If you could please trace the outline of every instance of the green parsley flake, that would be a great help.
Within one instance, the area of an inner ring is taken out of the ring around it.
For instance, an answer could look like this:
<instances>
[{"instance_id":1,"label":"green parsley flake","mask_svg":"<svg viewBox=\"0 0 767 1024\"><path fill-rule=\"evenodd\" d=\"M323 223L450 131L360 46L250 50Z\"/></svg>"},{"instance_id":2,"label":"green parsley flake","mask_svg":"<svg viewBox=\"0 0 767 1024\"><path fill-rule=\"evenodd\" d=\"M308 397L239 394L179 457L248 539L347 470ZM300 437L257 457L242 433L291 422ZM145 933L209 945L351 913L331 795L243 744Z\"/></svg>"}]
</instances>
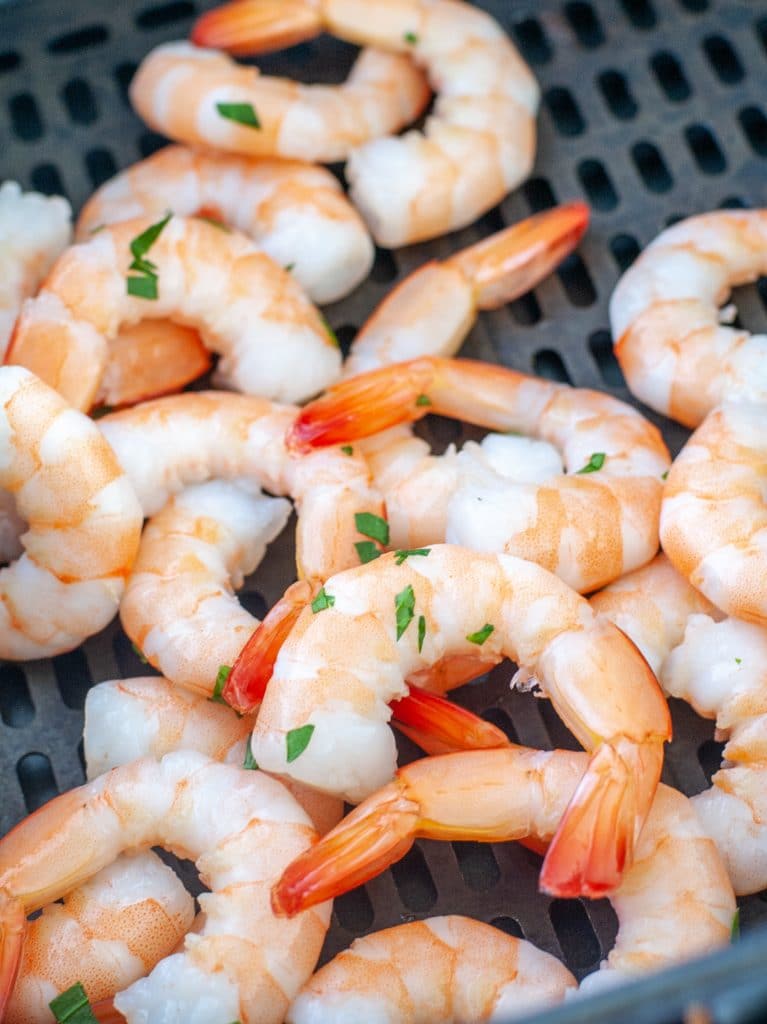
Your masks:
<instances>
[{"instance_id":1,"label":"green parsley flake","mask_svg":"<svg viewBox=\"0 0 767 1024\"><path fill-rule=\"evenodd\" d=\"M421 653L426 632L426 621L424 616L420 615L418 619L418 652Z\"/></svg>"},{"instance_id":2,"label":"green parsley flake","mask_svg":"<svg viewBox=\"0 0 767 1024\"><path fill-rule=\"evenodd\" d=\"M342 453L348 456L353 456L353 445L342 445L341 448Z\"/></svg>"},{"instance_id":3,"label":"green parsley flake","mask_svg":"<svg viewBox=\"0 0 767 1024\"><path fill-rule=\"evenodd\" d=\"M405 32L403 37L406 42L411 45L416 45L418 42L418 37L416 33L412 31Z\"/></svg>"},{"instance_id":4,"label":"green parsley flake","mask_svg":"<svg viewBox=\"0 0 767 1024\"><path fill-rule=\"evenodd\" d=\"M378 558L382 553L379 547L372 541L355 542L355 548L359 557L361 564L366 564Z\"/></svg>"},{"instance_id":5,"label":"green parsley flake","mask_svg":"<svg viewBox=\"0 0 767 1024\"><path fill-rule=\"evenodd\" d=\"M430 548L420 548L418 549L400 549L395 551L395 561L397 565L401 565L408 557L422 556L425 557L430 554Z\"/></svg>"},{"instance_id":6,"label":"green parsley flake","mask_svg":"<svg viewBox=\"0 0 767 1024\"><path fill-rule=\"evenodd\" d=\"M602 468L606 459L606 454L603 452L598 452L592 454L586 465L577 471L577 474L585 474L595 472Z\"/></svg>"},{"instance_id":7,"label":"green parsley flake","mask_svg":"<svg viewBox=\"0 0 767 1024\"><path fill-rule=\"evenodd\" d=\"M292 272L295 267L295 263L293 262L284 267L285 271L289 273Z\"/></svg>"},{"instance_id":8,"label":"green parsley flake","mask_svg":"<svg viewBox=\"0 0 767 1024\"><path fill-rule=\"evenodd\" d=\"M231 666L221 665L218 670L212 694L209 699L214 702L227 704L223 696L223 691L230 674L232 670Z\"/></svg>"},{"instance_id":9,"label":"green parsley flake","mask_svg":"<svg viewBox=\"0 0 767 1024\"><path fill-rule=\"evenodd\" d=\"M220 102L216 104L217 112L224 118L235 122L244 126L256 129L261 129L261 124L253 105L247 102L227 103Z\"/></svg>"},{"instance_id":10,"label":"green parsley flake","mask_svg":"<svg viewBox=\"0 0 767 1024\"><path fill-rule=\"evenodd\" d=\"M286 735L287 762L290 763L297 759L306 749L315 730L314 724L308 724L303 726L289 731Z\"/></svg>"},{"instance_id":11,"label":"green parsley flake","mask_svg":"<svg viewBox=\"0 0 767 1024\"><path fill-rule=\"evenodd\" d=\"M665 481L666 480L667 480L669 474L669 470L667 470L661 475L661 479Z\"/></svg>"},{"instance_id":12,"label":"green parsley flake","mask_svg":"<svg viewBox=\"0 0 767 1024\"><path fill-rule=\"evenodd\" d=\"M740 939L740 908L737 908L732 920L730 938L733 943Z\"/></svg>"},{"instance_id":13,"label":"green parsley flake","mask_svg":"<svg viewBox=\"0 0 767 1024\"><path fill-rule=\"evenodd\" d=\"M312 611L316 614L321 611L332 607L335 603L335 597L327 593L323 586L311 604Z\"/></svg>"},{"instance_id":14,"label":"green parsley flake","mask_svg":"<svg viewBox=\"0 0 767 1024\"><path fill-rule=\"evenodd\" d=\"M408 584L402 591L395 596L395 609L397 633L396 634L396 640L400 639L414 617L415 596L412 585Z\"/></svg>"},{"instance_id":15,"label":"green parsley flake","mask_svg":"<svg viewBox=\"0 0 767 1024\"><path fill-rule=\"evenodd\" d=\"M213 226L226 233L231 234L232 232L230 227L225 223L219 219L213 216L204 214L198 214L197 219L201 220Z\"/></svg>"},{"instance_id":16,"label":"green parsley flake","mask_svg":"<svg viewBox=\"0 0 767 1024\"><path fill-rule=\"evenodd\" d=\"M148 660L138 645L132 642L131 646L134 652L138 657L143 664L148 664Z\"/></svg>"},{"instance_id":17,"label":"green parsley flake","mask_svg":"<svg viewBox=\"0 0 767 1024\"><path fill-rule=\"evenodd\" d=\"M258 770L258 765L252 753L251 744L251 737L249 736L247 740L246 747L245 756L243 764L243 768L247 770Z\"/></svg>"},{"instance_id":18,"label":"green parsley flake","mask_svg":"<svg viewBox=\"0 0 767 1024\"><path fill-rule=\"evenodd\" d=\"M128 269L137 273L126 278L127 293L132 296L149 300L156 300L159 294L158 287L157 266L151 261L146 259L146 255L157 240L172 216L170 211L164 218L152 225L130 242L130 249L133 259Z\"/></svg>"},{"instance_id":19,"label":"green parsley flake","mask_svg":"<svg viewBox=\"0 0 767 1024\"><path fill-rule=\"evenodd\" d=\"M495 627L491 623L486 623L480 630L466 636L467 641L480 646L483 644L494 631Z\"/></svg>"},{"instance_id":20,"label":"green parsley flake","mask_svg":"<svg viewBox=\"0 0 767 1024\"><path fill-rule=\"evenodd\" d=\"M50 1002L49 1006L58 1024L98 1024L82 984L77 982Z\"/></svg>"},{"instance_id":21,"label":"green parsley flake","mask_svg":"<svg viewBox=\"0 0 767 1024\"><path fill-rule=\"evenodd\" d=\"M332 344L339 349L341 348L340 342L335 332L327 320L323 317L321 317L322 322L325 329Z\"/></svg>"},{"instance_id":22,"label":"green parsley flake","mask_svg":"<svg viewBox=\"0 0 767 1024\"><path fill-rule=\"evenodd\" d=\"M735 657L735 659L734 659L736 664L739 665L742 663L742 659L739 657Z\"/></svg>"},{"instance_id":23,"label":"green parsley flake","mask_svg":"<svg viewBox=\"0 0 767 1024\"><path fill-rule=\"evenodd\" d=\"M131 275L127 277L127 293L131 296L148 300L157 300L159 292L156 273L147 274L140 276Z\"/></svg>"},{"instance_id":24,"label":"green parsley flake","mask_svg":"<svg viewBox=\"0 0 767 1024\"><path fill-rule=\"evenodd\" d=\"M385 546L389 544L389 526L386 520L376 515L367 512L355 513L355 526L359 533L376 541Z\"/></svg>"},{"instance_id":25,"label":"green parsley flake","mask_svg":"<svg viewBox=\"0 0 767 1024\"><path fill-rule=\"evenodd\" d=\"M421 394L416 397L415 404L418 407L431 406L432 402L426 394Z\"/></svg>"}]
</instances>

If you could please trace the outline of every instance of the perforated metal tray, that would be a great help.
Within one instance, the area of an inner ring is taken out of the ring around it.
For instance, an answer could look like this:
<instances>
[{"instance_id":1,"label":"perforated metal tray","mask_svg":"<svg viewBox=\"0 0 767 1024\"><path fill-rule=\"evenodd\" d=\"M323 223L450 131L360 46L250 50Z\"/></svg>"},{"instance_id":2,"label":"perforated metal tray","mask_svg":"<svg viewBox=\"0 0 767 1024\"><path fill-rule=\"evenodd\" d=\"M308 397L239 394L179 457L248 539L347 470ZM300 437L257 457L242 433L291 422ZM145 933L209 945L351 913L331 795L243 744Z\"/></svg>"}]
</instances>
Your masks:
<instances>
[{"instance_id":1,"label":"perforated metal tray","mask_svg":"<svg viewBox=\"0 0 767 1024\"><path fill-rule=\"evenodd\" d=\"M724 205L764 205L767 144L764 85L767 68L767 3L704 0L521 0L483 4L509 29L542 83L539 151L533 177L475 226L438 241L378 255L371 278L351 296L326 312L344 345L392 284L430 256L441 256L553 202L582 196L593 205L593 225L579 251L534 292L495 313L483 314L462 351L466 354L630 398L610 350L607 301L619 274L658 231L677 217ZM105 5L103 0L0 2L0 176L46 192L62 192L78 207L93 188L164 141L146 129L129 109L125 90L139 59L158 42L186 35L194 15L207 5L184 0L152 5L135 0ZM536 893L539 859L515 844L480 845L420 842L404 860L375 881L337 901L323 956L326 960L359 934L437 913L466 913L527 938L563 959L579 978L594 969L613 944L617 924L608 902L555 901ZM80 649L49 661L0 665L0 834L50 797L83 781L81 739L83 698L93 682L146 671L115 623ZM606 999L604 1018L593 1008L566 1010L568 1019L641 1019L660 1021L675 1019L687 988L702 993L703 978L723 983L767 958L756 937L713 965ZM504 728L514 740L537 747L576 746L547 703L508 692L509 664L455 694L457 699ZM676 739L669 747L664 778L691 795L705 787L720 758L712 725L676 701L673 708ZM352 59L353 48L326 37L260 61L263 69L309 80L341 80ZM292 578L292 540L286 532L248 583L242 600L255 614L263 614ZM760 283L736 295L744 325L764 329L767 288ZM439 447L467 435L456 424L438 420L424 428ZM747 931L766 914L763 895L740 900L743 929ZM652 415L675 452L685 436L681 429ZM733 999L716 1019L743 1020L743 1000ZM403 758L413 757L416 750L403 741Z\"/></svg>"}]
</instances>

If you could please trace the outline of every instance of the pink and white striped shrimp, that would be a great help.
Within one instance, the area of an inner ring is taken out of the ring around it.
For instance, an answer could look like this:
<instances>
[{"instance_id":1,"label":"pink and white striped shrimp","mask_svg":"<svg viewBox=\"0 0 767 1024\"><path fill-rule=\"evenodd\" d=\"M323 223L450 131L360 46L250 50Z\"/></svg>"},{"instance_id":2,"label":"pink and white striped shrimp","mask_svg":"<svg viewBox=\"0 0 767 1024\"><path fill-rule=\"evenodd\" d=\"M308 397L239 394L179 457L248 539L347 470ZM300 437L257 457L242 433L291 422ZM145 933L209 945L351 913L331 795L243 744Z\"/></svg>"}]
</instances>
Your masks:
<instances>
[{"instance_id":1,"label":"pink and white striped shrimp","mask_svg":"<svg viewBox=\"0 0 767 1024\"><path fill-rule=\"evenodd\" d=\"M345 160L353 147L391 132L397 132L417 118L426 107L431 92L421 71L405 56L368 49L361 53L345 82L340 86L304 85L288 79L261 75L256 67L238 65L222 52L174 41L156 47L142 61L131 83L130 98L135 110L149 126L176 141L232 153L330 163Z\"/></svg>"},{"instance_id":2,"label":"pink and white striped shrimp","mask_svg":"<svg viewBox=\"0 0 767 1024\"><path fill-rule=\"evenodd\" d=\"M41 916L28 924L19 972L3 1019L8 1024L48 1024L51 1020L50 1001L80 981L91 1003L109 998L152 970L159 961L172 953L190 927L195 916L194 902L175 873L150 851L131 855L125 854L59 901L44 908Z\"/></svg>"},{"instance_id":3,"label":"pink and white striped shrimp","mask_svg":"<svg viewBox=\"0 0 767 1024\"><path fill-rule=\"evenodd\" d=\"M17 949L17 915L44 906L87 881L125 850L139 850L159 845L195 862L208 891L199 897L201 913L179 951L161 960L146 978L139 979L114 997L114 1007L130 1023L176 1019L191 1024L228 1024L235 1019L245 1024L280 1024L294 995L314 969L328 925L330 908L327 904L288 922L276 919L269 907L269 889L286 865L317 837L306 815L284 787L262 773L221 764L193 751L167 754L162 760L145 759L120 767L53 800L22 822L0 841L0 888L5 945L0 954L0 993L9 991Z\"/></svg>"},{"instance_id":4,"label":"pink and white striped shrimp","mask_svg":"<svg viewBox=\"0 0 767 1024\"><path fill-rule=\"evenodd\" d=\"M515 680L524 685L533 679L550 698L565 723L591 753L589 765L547 855L542 878L545 889L560 895L600 895L617 885L624 869L631 863L636 838L649 809L661 770L664 743L671 733L668 710L654 676L633 645L609 623L597 620L585 600L541 567L511 556L479 554L444 544L420 551L387 555L329 579L311 606L303 611L279 653L251 740L252 753L261 767L358 802L392 777L396 761L388 701L407 695L406 679L424 678L426 687L440 682L430 673L454 660L473 666L475 675L508 657L520 666Z\"/></svg>"},{"instance_id":5,"label":"pink and white striped shrimp","mask_svg":"<svg viewBox=\"0 0 767 1024\"><path fill-rule=\"evenodd\" d=\"M540 95L535 79L501 26L487 13L459 0L295 0L288 5L276 0L236 0L199 18L191 37L201 45L255 52L314 36L325 30L357 44L378 46L395 53L407 54L426 71L438 97L423 133L412 131L398 138L389 133L357 147L350 156L346 171L353 199L380 245L392 247L428 239L466 225L495 205L531 171L535 148L535 119Z\"/></svg>"},{"instance_id":6,"label":"pink and white striped shrimp","mask_svg":"<svg viewBox=\"0 0 767 1024\"><path fill-rule=\"evenodd\" d=\"M538 850L549 845L589 765L586 754L559 750L545 752L513 747L501 750L464 752L419 760L399 769L393 782L367 799L316 845L305 851L286 870L271 894L275 912L290 915L372 878L407 853L416 838L494 842L521 840ZM735 897L714 842L705 833L688 799L676 790L660 784L636 844L633 865L628 866L619 887L607 894L618 916L619 928L615 944L602 968L583 981L587 990L691 958L729 942L736 909Z\"/></svg>"},{"instance_id":7,"label":"pink and white striped shrimp","mask_svg":"<svg viewBox=\"0 0 767 1024\"><path fill-rule=\"evenodd\" d=\"M169 146L127 169L99 188L84 206L77 223L77 236L81 241L100 225L142 216L158 219L169 209L184 216L199 214L219 220L250 236L276 262L289 270L314 302L327 303L340 299L367 277L373 263L374 247L364 224L354 207L346 198L335 176L326 169L302 162L248 158L222 153L196 151L182 146Z\"/></svg>"},{"instance_id":8,"label":"pink and white striped shrimp","mask_svg":"<svg viewBox=\"0 0 767 1024\"><path fill-rule=\"evenodd\" d=\"M555 958L523 940L512 937L491 926L469 918L453 915L410 922L359 938L316 973L302 988L288 1012L285 1024L334 1024L365 1020L388 1024L479 1024L486 1021L506 1021L562 1001L577 985L569 971Z\"/></svg>"},{"instance_id":9,"label":"pink and white striped shrimp","mask_svg":"<svg viewBox=\"0 0 767 1024\"><path fill-rule=\"evenodd\" d=\"M138 548L142 516L133 488L94 422L68 406L61 396L21 367L0 367L0 488L13 496L18 514L27 526L21 538L24 551L16 561L0 570L0 658L18 660L52 656L73 649L113 619Z\"/></svg>"},{"instance_id":10,"label":"pink and white striped shrimp","mask_svg":"<svg viewBox=\"0 0 767 1024\"><path fill-rule=\"evenodd\" d=\"M88 410L96 399L108 358L108 344L122 329L147 317L171 318L198 329L208 347L219 353L218 376L237 390L297 401L316 393L339 375L341 354L320 316L291 275L240 233L224 230L198 218L169 217L154 224L148 217L103 227L86 242L70 247L54 266L38 296L25 302L5 361L25 365L58 390L76 407Z\"/></svg>"},{"instance_id":11,"label":"pink and white striped shrimp","mask_svg":"<svg viewBox=\"0 0 767 1024\"><path fill-rule=\"evenodd\" d=\"M607 395L536 378L508 368L466 360L450 360L431 357L387 367L340 383L301 410L291 430L289 442L299 450L349 442L405 422L412 422L431 412L457 417L496 430L530 433L537 441L517 437L495 438L480 447L469 442L458 457L452 450L442 457L430 457L427 444L406 434L375 439L364 444L377 488L384 494L393 543L406 549L444 540L484 551L501 551L538 562L581 592L589 592L650 560L657 551L662 479L671 462L659 431L635 409Z\"/></svg>"},{"instance_id":12,"label":"pink and white striped shrimp","mask_svg":"<svg viewBox=\"0 0 767 1024\"><path fill-rule=\"evenodd\" d=\"M767 398L767 338L728 326L733 308L720 309L733 287L754 281L767 271L767 210L721 210L687 218L656 237L618 282L610 303L610 318L616 353L631 391L647 405L690 427L696 427L713 408L725 400L743 399L764 402Z\"/></svg>"}]
</instances>

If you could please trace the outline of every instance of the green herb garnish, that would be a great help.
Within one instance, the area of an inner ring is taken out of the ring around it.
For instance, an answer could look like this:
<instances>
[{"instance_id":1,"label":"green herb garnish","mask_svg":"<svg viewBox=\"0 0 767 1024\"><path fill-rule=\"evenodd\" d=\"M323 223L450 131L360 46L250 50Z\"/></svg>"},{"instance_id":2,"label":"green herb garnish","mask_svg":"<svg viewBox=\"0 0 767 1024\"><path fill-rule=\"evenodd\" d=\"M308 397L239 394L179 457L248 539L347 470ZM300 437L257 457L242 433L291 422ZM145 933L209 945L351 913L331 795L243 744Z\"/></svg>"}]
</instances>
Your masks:
<instances>
[{"instance_id":1,"label":"green herb garnish","mask_svg":"<svg viewBox=\"0 0 767 1024\"><path fill-rule=\"evenodd\" d=\"M248 735L244 760L243 764L243 768L247 770L258 770L258 765L252 753L251 744L251 737Z\"/></svg>"},{"instance_id":2,"label":"green herb garnish","mask_svg":"<svg viewBox=\"0 0 767 1024\"><path fill-rule=\"evenodd\" d=\"M739 665L742 663L742 659L739 657L735 657L735 659L734 659L736 664Z\"/></svg>"},{"instance_id":3,"label":"green herb garnish","mask_svg":"<svg viewBox=\"0 0 767 1024\"><path fill-rule=\"evenodd\" d=\"M213 216L204 214L197 214L197 219L201 220L213 226L226 233L231 234L232 232L230 227L225 223L219 219Z\"/></svg>"},{"instance_id":4,"label":"green herb garnish","mask_svg":"<svg viewBox=\"0 0 767 1024\"><path fill-rule=\"evenodd\" d=\"M134 652L143 664L149 664L148 660L138 645L132 642L131 645Z\"/></svg>"},{"instance_id":5,"label":"green herb garnish","mask_svg":"<svg viewBox=\"0 0 767 1024\"><path fill-rule=\"evenodd\" d=\"M289 731L286 735L287 763L290 763L297 759L305 750L308 745L315 730L315 725L308 724L303 726Z\"/></svg>"},{"instance_id":6,"label":"green herb garnish","mask_svg":"<svg viewBox=\"0 0 767 1024\"><path fill-rule=\"evenodd\" d=\"M323 586L311 604L312 611L316 614L321 611L332 607L335 603L335 597L327 593Z\"/></svg>"},{"instance_id":7,"label":"green herb garnish","mask_svg":"<svg viewBox=\"0 0 767 1024\"><path fill-rule=\"evenodd\" d=\"M340 342L335 332L327 320L323 317L320 318L332 344L337 348L341 348Z\"/></svg>"},{"instance_id":8,"label":"green herb garnish","mask_svg":"<svg viewBox=\"0 0 767 1024\"><path fill-rule=\"evenodd\" d=\"M389 544L389 526L386 520L374 514L365 512L355 514L355 526L359 533L376 541L385 546Z\"/></svg>"},{"instance_id":9,"label":"green herb garnish","mask_svg":"<svg viewBox=\"0 0 767 1024\"><path fill-rule=\"evenodd\" d=\"M421 653L426 632L426 621L424 616L420 615L418 619L418 652Z\"/></svg>"},{"instance_id":10,"label":"green herb garnish","mask_svg":"<svg viewBox=\"0 0 767 1024\"><path fill-rule=\"evenodd\" d=\"M246 102L228 103L220 102L215 104L218 113L224 118L235 122L244 126L260 130L262 126L255 110L252 104Z\"/></svg>"},{"instance_id":11,"label":"green herb garnish","mask_svg":"<svg viewBox=\"0 0 767 1024\"><path fill-rule=\"evenodd\" d=\"M395 596L395 608L396 624L397 630L396 635L397 641L401 638L414 616L415 596L412 585L408 584L402 591Z\"/></svg>"},{"instance_id":12,"label":"green herb garnish","mask_svg":"<svg viewBox=\"0 0 767 1024\"><path fill-rule=\"evenodd\" d=\"M480 646L483 644L494 631L495 627L491 623L486 623L480 630L466 636L467 641Z\"/></svg>"},{"instance_id":13,"label":"green herb garnish","mask_svg":"<svg viewBox=\"0 0 767 1024\"><path fill-rule=\"evenodd\" d=\"M661 479L665 481L666 480L667 480L669 474L669 470L667 470L661 475Z\"/></svg>"},{"instance_id":14,"label":"green herb garnish","mask_svg":"<svg viewBox=\"0 0 767 1024\"><path fill-rule=\"evenodd\" d=\"M418 37L416 33L412 31L405 32L403 37L406 42L411 45L416 45L418 42Z\"/></svg>"},{"instance_id":15,"label":"green herb garnish","mask_svg":"<svg viewBox=\"0 0 767 1024\"><path fill-rule=\"evenodd\" d=\"M348 456L353 456L353 445L342 445L341 448L342 453Z\"/></svg>"},{"instance_id":16,"label":"green herb garnish","mask_svg":"<svg viewBox=\"0 0 767 1024\"><path fill-rule=\"evenodd\" d=\"M736 941L740 938L740 908L737 908L732 920L730 938L732 943Z\"/></svg>"},{"instance_id":17,"label":"green herb garnish","mask_svg":"<svg viewBox=\"0 0 767 1024\"><path fill-rule=\"evenodd\" d=\"M355 548L359 557L361 564L366 564L378 558L382 553L379 547L372 541L355 542Z\"/></svg>"},{"instance_id":18,"label":"green herb garnish","mask_svg":"<svg viewBox=\"0 0 767 1024\"><path fill-rule=\"evenodd\" d=\"M212 694L209 700L223 704L227 703L223 696L223 691L229 676L232 670L231 666L221 665L218 670Z\"/></svg>"},{"instance_id":19,"label":"green herb garnish","mask_svg":"<svg viewBox=\"0 0 767 1024\"><path fill-rule=\"evenodd\" d=\"M400 549L395 551L395 561L397 565L401 565L408 557L422 556L424 557L430 555L430 548L419 548L417 549Z\"/></svg>"},{"instance_id":20,"label":"green herb garnish","mask_svg":"<svg viewBox=\"0 0 767 1024\"><path fill-rule=\"evenodd\" d=\"M418 407L431 406L432 402L426 394L421 394L416 397L415 404Z\"/></svg>"},{"instance_id":21,"label":"green herb garnish","mask_svg":"<svg viewBox=\"0 0 767 1024\"><path fill-rule=\"evenodd\" d=\"M577 474L585 474L595 472L602 468L606 459L606 454L603 452L598 452L592 454L586 465L577 471Z\"/></svg>"},{"instance_id":22,"label":"green herb garnish","mask_svg":"<svg viewBox=\"0 0 767 1024\"><path fill-rule=\"evenodd\" d=\"M158 285L157 266L145 257L159 237L172 216L170 211L163 219L152 225L130 242L130 249L133 259L129 267L129 271L137 271L134 275L129 274L126 280L127 294L148 300L156 300L159 294Z\"/></svg>"},{"instance_id":23,"label":"green herb garnish","mask_svg":"<svg viewBox=\"0 0 767 1024\"><path fill-rule=\"evenodd\" d=\"M97 1020L93 1013L89 1000L81 983L77 982L64 992L55 998L48 1004L58 1024L98 1024Z\"/></svg>"}]
</instances>

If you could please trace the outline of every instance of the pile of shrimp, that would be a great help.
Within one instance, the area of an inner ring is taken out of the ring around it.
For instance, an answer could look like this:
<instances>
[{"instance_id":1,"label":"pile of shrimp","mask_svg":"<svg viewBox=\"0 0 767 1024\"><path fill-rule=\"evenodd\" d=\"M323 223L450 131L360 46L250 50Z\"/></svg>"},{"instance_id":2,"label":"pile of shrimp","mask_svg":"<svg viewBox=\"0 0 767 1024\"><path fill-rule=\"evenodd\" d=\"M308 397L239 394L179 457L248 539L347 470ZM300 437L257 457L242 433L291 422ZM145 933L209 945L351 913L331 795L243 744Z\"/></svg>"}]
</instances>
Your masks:
<instances>
[{"instance_id":1,"label":"pile of shrimp","mask_svg":"<svg viewBox=\"0 0 767 1024\"><path fill-rule=\"evenodd\" d=\"M319 307L351 293L370 273L377 246L394 247L437 237L476 221L531 172L539 87L501 25L463 0L236 0L201 16L188 40L158 46L142 61L129 90L135 112L174 143L109 180L86 202L74 226L67 201L0 186L0 353L0 659L22 661L70 652L116 617L152 676L100 681L87 692L83 741L87 781L42 806L0 839L0 1022L48 1024L82 1011L111 1024L294 1024L370 1020L403 1024L498 1022L709 952L729 941L738 922L736 896L767 889L767 558L765 340L725 325L728 290L765 272L766 211L702 213L662 233L618 282L609 308L617 355L634 397L696 430L676 460L642 411L611 396L455 356L478 316L524 295L578 245L590 211L578 200L537 214L413 271L372 310L346 357ZM556 898L609 898L620 923L613 949L581 984L556 957L483 922L452 913L363 936L317 971L334 899L403 858L417 838L523 843L542 856L539 887ZM509 685L545 697L584 751L528 749L450 699L449 692L507 659L517 666ZM684 698L727 739L722 768L693 800L659 781L672 726L666 695ZM306 40L324 31L365 47L341 86L302 85L232 59ZM286 528L295 531L296 580L259 619L236 596ZM435 454L412 425L432 412L489 430L483 440ZM152 846L194 863L205 891L194 901ZM426 754L400 768L393 726ZM349 192L318 162L345 162ZM407 129L426 109L437 94L423 130Z\"/></svg>"}]
</instances>

